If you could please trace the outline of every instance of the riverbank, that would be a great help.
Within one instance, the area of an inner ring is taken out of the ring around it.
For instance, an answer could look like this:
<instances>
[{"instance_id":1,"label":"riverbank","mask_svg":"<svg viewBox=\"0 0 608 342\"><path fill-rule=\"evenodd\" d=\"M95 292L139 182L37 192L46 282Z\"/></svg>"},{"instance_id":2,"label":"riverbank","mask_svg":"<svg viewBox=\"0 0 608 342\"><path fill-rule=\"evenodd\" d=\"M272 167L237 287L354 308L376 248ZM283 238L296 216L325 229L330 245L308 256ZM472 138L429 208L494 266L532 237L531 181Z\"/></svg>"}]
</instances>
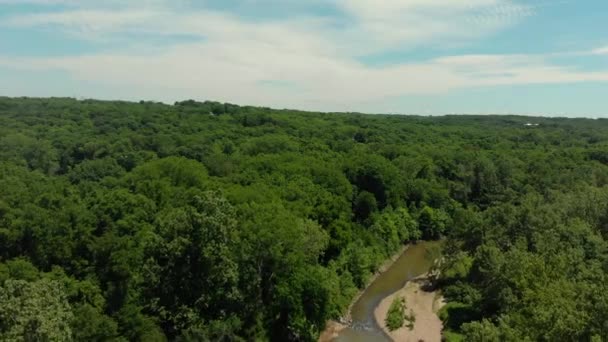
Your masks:
<instances>
[{"instance_id":1,"label":"riverbank","mask_svg":"<svg viewBox=\"0 0 608 342\"><path fill-rule=\"evenodd\" d=\"M319 337L318 341L321 342L332 342L333 340L339 336L340 332L348 327L347 325L334 321L328 321L324 330Z\"/></svg>"},{"instance_id":2,"label":"riverbank","mask_svg":"<svg viewBox=\"0 0 608 342\"><path fill-rule=\"evenodd\" d=\"M382 263L382 264L374 274L370 278L367 282L366 286L358 292L347 309L346 314L343 319L350 323L351 319L351 310L354 305L360 298L363 294L377 279L381 275L393 266L393 265L410 246L409 244L401 247L398 252Z\"/></svg>"},{"instance_id":3,"label":"riverbank","mask_svg":"<svg viewBox=\"0 0 608 342\"><path fill-rule=\"evenodd\" d=\"M334 340L342 330L348 328L348 324L352 321L351 315L351 311L353 307L372 283L373 284L379 276L385 272L406 252L410 245L404 245L390 258L383 262L376 272L373 274L367 282L365 287L358 291L358 292L351 302L344 316L340 318L340 322L332 320L328 321L324 330L320 335L319 342L329 342Z\"/></svg>"},{"instance_id":4,"label":"riverbank","mask_svg":"<svg viewBox=\"0 0 608 342\"><path fill-rule=\"evenodd\" d=\"M428 342L441 341L441 333L443 326L441 321L437 315L437 313L444 304L443 297L435 290L429 289L429 284L428 273L410 281L400 290L383 299L374 311L374 315L377 322L382 328L385 333L394 341L413 342L423 341ZM413 312L415 316L415 320L412 331L405 325L401 328L391 332L386 327L385 321L388 310L392 302L397 297L403 297L406 301L406 314Z\"/></svg>"}]
</instances>

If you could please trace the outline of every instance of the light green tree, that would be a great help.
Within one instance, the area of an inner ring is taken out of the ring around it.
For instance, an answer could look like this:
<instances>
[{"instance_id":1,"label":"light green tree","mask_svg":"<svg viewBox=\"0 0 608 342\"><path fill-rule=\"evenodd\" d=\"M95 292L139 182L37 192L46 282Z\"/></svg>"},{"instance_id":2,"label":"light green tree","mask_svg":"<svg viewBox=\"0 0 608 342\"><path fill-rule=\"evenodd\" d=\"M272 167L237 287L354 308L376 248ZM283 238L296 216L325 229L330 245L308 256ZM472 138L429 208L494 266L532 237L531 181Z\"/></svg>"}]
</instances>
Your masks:
<instances>
[{"instance_id":1,"label":"light green tree","mask_svg":"<svg viewBox=\"0 0 608 342\"><path fill-rule=\"evenodd\" d=\"M0 340L5 341L72 341L72 333L70 326L73 315L71 308L59 283L44 279L33 282L9 279L0 288Z\"/></svg>"}]
</instances>

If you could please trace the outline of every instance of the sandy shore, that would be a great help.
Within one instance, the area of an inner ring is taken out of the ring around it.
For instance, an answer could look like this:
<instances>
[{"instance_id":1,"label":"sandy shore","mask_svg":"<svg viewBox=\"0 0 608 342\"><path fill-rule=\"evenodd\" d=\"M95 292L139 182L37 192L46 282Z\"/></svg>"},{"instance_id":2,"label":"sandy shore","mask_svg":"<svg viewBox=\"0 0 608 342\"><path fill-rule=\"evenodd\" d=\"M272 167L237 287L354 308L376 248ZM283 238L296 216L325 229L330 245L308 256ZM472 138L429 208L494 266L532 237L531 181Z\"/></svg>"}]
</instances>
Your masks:
<instances>
[{"instance_id":1,"label":"sandy shore","mask_svg":"<svg viewBox=\"0 0 608 342\"><path fill-rule=\"evenodd\" d=\"M397 253L383 263L367 282L367 284L364 288L360 290L351 302L346 312L345 316L342 317L341 322L350 322L351 320L350 314L352 306L356 303L368 287L377 279L379 275L383 273L391 267L395 262L407 249L410 245L403 245ZM332 341L336 336L337 338L339 332L348 326L344 324L336 321L330 320L327 323L325 328L319 338L319 342L327 342Z\"/></svg>"},{"instance_id":2,"label":"sandy shore","mask_svg":"<svg viewBox=\"0 0 608 342\"><path fill-rule=\"evenodd\" d=\"M425 285L428 284L427 276L425 275L408 282L405 287L382 300L374 312L376 320L383 329L394 341L402 342L415 342L424 341L428 342L441 341L442 322L438 317L436 313L443 305L443 300L436 291L430 291L425 289ZM393 300L396 296L403 296L406 300L406 313L409 315L412 309L416 317L413 330L411 330L405 325L400 329L390 332L385 326L385 319L389 308Z\"/></svg>"},{"instance_id":3,"label":"sandy shore","mask_svg":"<svg viewBox=\"0 0 608 342\"><path fill-rule=\"evenodd\" d=\"M338 322L334 321L329 321L327 324L325 329L321 334L318 341L321 342L330 342L337 338L339 334L343 329L347 328L347 326Z\"/></svg>"}]
</instances>

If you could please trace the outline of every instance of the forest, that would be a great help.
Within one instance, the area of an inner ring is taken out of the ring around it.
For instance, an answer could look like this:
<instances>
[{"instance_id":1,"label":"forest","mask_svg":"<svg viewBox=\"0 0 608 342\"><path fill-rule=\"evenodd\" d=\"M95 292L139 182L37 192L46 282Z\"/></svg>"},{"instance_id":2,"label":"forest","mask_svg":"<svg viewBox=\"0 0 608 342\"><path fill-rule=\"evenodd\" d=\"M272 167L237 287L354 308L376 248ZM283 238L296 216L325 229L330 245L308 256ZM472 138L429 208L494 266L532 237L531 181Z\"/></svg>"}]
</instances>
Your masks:
<instances>
[{"instance_id":1,"label":"forest","mask_svg":"<svg viewBox=\"0 0 608 342\"><path fill-rule=\"evenodd\" d=\"M314 113L189 100L175 103L99 101L64 98L0 98L0 341L315 341L327 320L338 318L381 263L408 242L443 239L440 286L448 303L441 313L447 341L602 341L608 338L608 120L454 115L432 117L346 113Z\"/></svg>"}]
</instances>

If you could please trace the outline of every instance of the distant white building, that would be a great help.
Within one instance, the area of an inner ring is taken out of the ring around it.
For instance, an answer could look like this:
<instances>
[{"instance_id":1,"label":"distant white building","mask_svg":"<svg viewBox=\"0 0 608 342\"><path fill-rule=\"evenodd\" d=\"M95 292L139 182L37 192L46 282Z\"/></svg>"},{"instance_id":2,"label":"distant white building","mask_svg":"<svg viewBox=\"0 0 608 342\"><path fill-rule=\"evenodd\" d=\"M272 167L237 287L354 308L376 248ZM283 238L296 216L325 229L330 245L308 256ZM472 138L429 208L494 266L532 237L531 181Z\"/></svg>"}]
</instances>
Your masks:
<instances>
[{"instance_id":1,"label":"distant white building","mask_svg":"<svg viewBox=\"0 0 608 342\"><path fill-rule=\"evenodd\" d=\"M535 127L540 125L537 123L525 123L524 126L531 127Z\"/></svg>"}]
</instances>

